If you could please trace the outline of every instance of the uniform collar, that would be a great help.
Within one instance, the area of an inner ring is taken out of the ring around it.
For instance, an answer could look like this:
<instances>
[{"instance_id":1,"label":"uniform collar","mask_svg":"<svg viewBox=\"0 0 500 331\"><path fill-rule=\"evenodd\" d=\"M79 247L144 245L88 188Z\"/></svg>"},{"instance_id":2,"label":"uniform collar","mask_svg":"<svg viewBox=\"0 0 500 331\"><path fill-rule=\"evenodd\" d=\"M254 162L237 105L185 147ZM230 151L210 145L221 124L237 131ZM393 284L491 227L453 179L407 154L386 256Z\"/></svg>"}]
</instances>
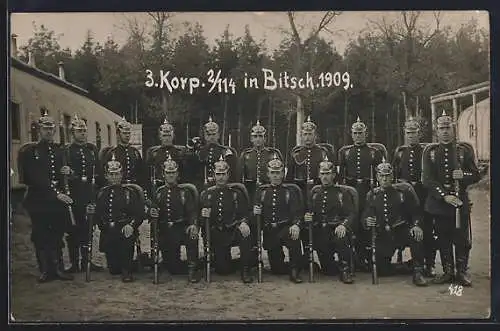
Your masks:
<instances>
[{"instance_id":1,"label":"uniform collar","mask_svg":"<svg viewBox=\"0 0 500 331\"><path fill-rule=\"evenodd\" d=\"M353 143L354 147L359 147L359 148L367 146L367 144L365 141L364 143L358 144L354 143L354 145Z\"/></svg>"}]
</instances>

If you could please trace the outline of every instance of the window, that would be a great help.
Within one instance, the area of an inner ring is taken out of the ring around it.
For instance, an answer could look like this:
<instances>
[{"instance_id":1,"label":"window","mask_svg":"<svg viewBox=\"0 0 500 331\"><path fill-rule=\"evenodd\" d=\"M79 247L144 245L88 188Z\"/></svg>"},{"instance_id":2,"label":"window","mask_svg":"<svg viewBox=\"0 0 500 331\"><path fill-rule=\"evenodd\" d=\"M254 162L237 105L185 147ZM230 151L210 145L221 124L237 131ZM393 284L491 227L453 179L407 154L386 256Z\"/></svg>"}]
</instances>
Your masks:
<instances>
[{"instance_id":1,"label":"window","mask_svg":"<svg viewBox=\"0 0 500 331\"><path fill-rule=\"evenodd\" d=\"M99 151L101 148L101 132L100 123L96 122L95 121L96 137L96 145Z\"/></svg>"},{"instance_id":2,"label":"window","mask_svg":"<svg viewBox=\"0 0 500 331\"><path fill-rule=\"evenodd\" d=\"M112 140L111 127L108 123L107 127L108 143L109 146L113 145L112 144Z\"/></svg>"},{"instance_id":3,"label":"window","mask_svg":"<svg viewBox=\"0 0 500 331\"><path fill-rule=\"evenodd\" d=\"M475 125L471 124L469 126L469 136L471 139L474 135L474 126Z\"/></svg>"},{"instance_id":4,"label":"window","mask_svg":"<svg viewBox=\"0 0 500 331\"><path fill-rule=\"evenodd\" d=\"M20 116L20 106L19 104L12 101L11 102L11 134L12 140L19 140L21 139Z\"/></svg>"}]
</instances>

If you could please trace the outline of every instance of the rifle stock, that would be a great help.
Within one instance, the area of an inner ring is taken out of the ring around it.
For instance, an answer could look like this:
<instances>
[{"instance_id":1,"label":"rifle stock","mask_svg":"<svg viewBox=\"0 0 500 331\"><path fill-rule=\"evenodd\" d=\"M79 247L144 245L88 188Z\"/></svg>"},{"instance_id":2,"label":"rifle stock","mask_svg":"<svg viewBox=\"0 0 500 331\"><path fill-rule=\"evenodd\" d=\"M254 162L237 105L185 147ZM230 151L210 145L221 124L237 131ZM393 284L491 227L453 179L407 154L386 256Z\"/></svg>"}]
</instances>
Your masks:
<instances>
[{"instance_id":1,"label":"rifle stock","mask_svg":"<svg viewBox=\"0 0 500 331\"><path fill-rule=\"evenodd\" d=\"M154 267L154 276L153 283L158 285L159 281L158 271L159 261L159 249L158 245L159 245L158 241L159 231L159 221L158 217L153 217L151 224L152 227L150 233L152 233L152 240L151 251L153 259ZM155 198L156 190L156 180L155 167L153 164L151 167L151 202Z\"/></svg>"},{"instance_id":2,"label":"rifle stock","mask_svg":"<svg viewBox=\"0 0 500 331\"><path fill-rule=\"evenodd\" d=\"M256 215L257 235L257 239L258 259L258 283L262 283L262 262L263 264L262 257L262 247L261 226L261 215Z\"/></svg>"},{"instance_id":3,"label":"rifle stock","mask_svg":"<svg viewBox=\"0 0 500 331\"><path fill-rule=\"evenodd\" d=\"M86 273L86 282L90 282L90 273L92 257L93 235L93 214L87 214L89 213L86 214L88 225L88 235L87 250ZM95 164L93 167L93 171L91 185L91 200L92 198L91 204L95 204L95 185L96 181L95 176Z\"/></svg>"}]
</instances>

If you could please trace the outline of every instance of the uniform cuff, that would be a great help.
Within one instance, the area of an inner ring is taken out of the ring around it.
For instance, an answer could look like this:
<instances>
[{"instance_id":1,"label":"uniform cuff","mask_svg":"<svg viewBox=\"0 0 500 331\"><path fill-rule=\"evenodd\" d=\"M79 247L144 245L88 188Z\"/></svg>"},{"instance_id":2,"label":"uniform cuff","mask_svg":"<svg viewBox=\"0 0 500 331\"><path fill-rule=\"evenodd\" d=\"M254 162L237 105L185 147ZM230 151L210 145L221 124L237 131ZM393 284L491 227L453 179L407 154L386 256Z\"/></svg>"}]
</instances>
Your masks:
<instances>
[{"instance_id":1,"label":"uniform cuff","mask_svg":"<svg viewBox=\"0 0 500 331\"><path fill-rule=\"evenodd\" d=\"M436 190L441 198L444 198L446 195L444 191L438 186L437 185Z\"/></svg>"}]
</instances>

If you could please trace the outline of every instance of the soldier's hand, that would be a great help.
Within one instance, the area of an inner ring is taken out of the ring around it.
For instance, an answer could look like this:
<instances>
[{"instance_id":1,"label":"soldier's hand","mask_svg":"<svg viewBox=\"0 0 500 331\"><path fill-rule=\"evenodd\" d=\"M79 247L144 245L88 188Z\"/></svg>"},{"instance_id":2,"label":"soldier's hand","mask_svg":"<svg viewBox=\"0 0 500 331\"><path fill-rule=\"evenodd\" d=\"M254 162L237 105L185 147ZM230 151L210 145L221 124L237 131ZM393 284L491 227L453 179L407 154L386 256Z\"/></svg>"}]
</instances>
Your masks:
<instances>
[{"instance_id":1,"label":"soldier's hand","mask_svg":"<svg viewBox=\"0 0 500 331\"><path fill-rule=\"evenodd\" d=\"M60 171L62 175L70 175L71 173L72 172L70 167L68 166L63 166Z\"/></svg>"},{"instance_id":2,"label":"soldier's hand","mask_svg":"<svg viewBox=\"0 0 500 331\"><path fill-rule=\"evenodd\" d=\"M371 228L372 227L376 227L377 223L376 222L376 218L372 217L367 217L365 221L367 227Z\"/></svg>"},{"instance_id":3,"label":"soldier's hand","mask_svg":"<svg viewBox=\"0 0 500 331\"><path fill-rule=\"evenodd\" d=\"M95 208L96 208L95 204L88 204L86 208L86 213L89 214L95 214Z\"/></svg>"},{"instance_id":4,"label":"soldier's hand","mask_svg":"<svg viewBox=\"0 0 500 331\"><path fill-rule=\"evenodd\" d=\"M209 218L211 213L211 209L209 208L202 208L202 209L201 213L202 217L207 218Z\"/></svg>"},{"instance_id":5,"label":"soldier's hand","mask_svg":"<svg viewBox=\"0 0 500 331\"><path fill-rule=\"evenodd\" d=\"M306 214L305 212L304 221L304 222L309 223L313 221L313 213L307 212Z\"/></svg>"},{"instance_id":6,"label":"soldier's hand","mask_svg":"<svg viewBox=\"0 0 500 331\"><path fill-rule=\"evenodd\" d=\"M198 236L198 229L196 225L192 224L191 226L190 224L186 230L186 232L190 237L192 239L196 239Z\"/></svg>"},{"instance_id":7,"label":"soldier's hand","mask_svg":"<svg viewBox=\"0 0 500 331\"><path fill-rule=\"evenodd\" d=\"M262 211L262 207L259 205L254 205L253 210L254 215L261 215Z\"/></svg>"},{"instance_id":8,"label":"soldier's hand","mask_svg":"<svg viewBox=\"0 0 500 331\"><path fill-rule=\"evenodd\" d=\"M152 218L158 218L159 216L159 212L157 208L150 208L149 213Z\"/></svg>"},{"instance_id":9,"label":"soldier's hand","mask_svg":"<svg viewBox=\"0 0 500 331\"><path fill-rule=\"evenodd\" d=\"M243 237L246 238L250 235L250 229L247 223L242 221L238 227Z\"/></svg>"},{"instance_id":10,"label":"soldier's hand","mask_svg":"<svg viewBox=\"0 0 500 331\"><path fill-rule=\"evenodd\" d=\"M457 170L453 170L452 174L452 178L455 180L459 180L463 179L464 175L463 171L459 169Z\"/></svg>"},{"instance_id":11,"label":"soldier's hand","mask_svg":"<svg viewBox=\"0 0 500 331\"><path fill-rule=\"evenodd\" d=\"M73 200L68 195L61 193L60 192L57 196L57 199L66 204L72 204L73 202Z\"/></svg>"},{"instance_id":12,"label":"soldier's hand","mask_svg":"<svg viewBox=\"0 0 500 331\"><path fill-rule=\"evenodd\" d=\"M335 233L338 238L343 239L346 234L347 229L346 228L343 224L339 225L335 228Z\"/></svg>"},{"instance_id":13,"label":"soldier's hand","mask_svg":"<svg viewBox=\"0 0 500 331\"><path fill-rule=\"evenodd\" d=\"M133 233L134 230L132 226L128 224L126 225L122 228L122 232L125 237L125 238L129 238Z\"/></svg>"},{"instance_id":14,"label":"soldier's hand","mask_svg":"<svg viewBox=\"0 0 500 331\"><path fill-rule=\"evenodd\" d=\"M444 198L445 201L449 204L455 207L459 207L462 206L463 202L458 198L454 195L446 195Z\"/></svg>"},{"instance_id":15,"label":"soldier's hand","mask_svg":"<svg viewBox=\"0 0 500 331\"><path fill-rule=\"evenodd\" d=\"M297 240L299 237L300 232L300 228L296 225L292 225L289 229L289 233L290 233L292 241L293 240Z\"/></svg>"},{"instance_id":16,"label":"soldier's hand","mask_svg":"<svg viewBox=\"0 0 500 331\"><path fill-rule=\"evenodd\" d=\"M410 229L410 234L414 237L417 242L420 242L423 238L423 231L419 226L415 226Z\"/></svg>"}]
</instances>

